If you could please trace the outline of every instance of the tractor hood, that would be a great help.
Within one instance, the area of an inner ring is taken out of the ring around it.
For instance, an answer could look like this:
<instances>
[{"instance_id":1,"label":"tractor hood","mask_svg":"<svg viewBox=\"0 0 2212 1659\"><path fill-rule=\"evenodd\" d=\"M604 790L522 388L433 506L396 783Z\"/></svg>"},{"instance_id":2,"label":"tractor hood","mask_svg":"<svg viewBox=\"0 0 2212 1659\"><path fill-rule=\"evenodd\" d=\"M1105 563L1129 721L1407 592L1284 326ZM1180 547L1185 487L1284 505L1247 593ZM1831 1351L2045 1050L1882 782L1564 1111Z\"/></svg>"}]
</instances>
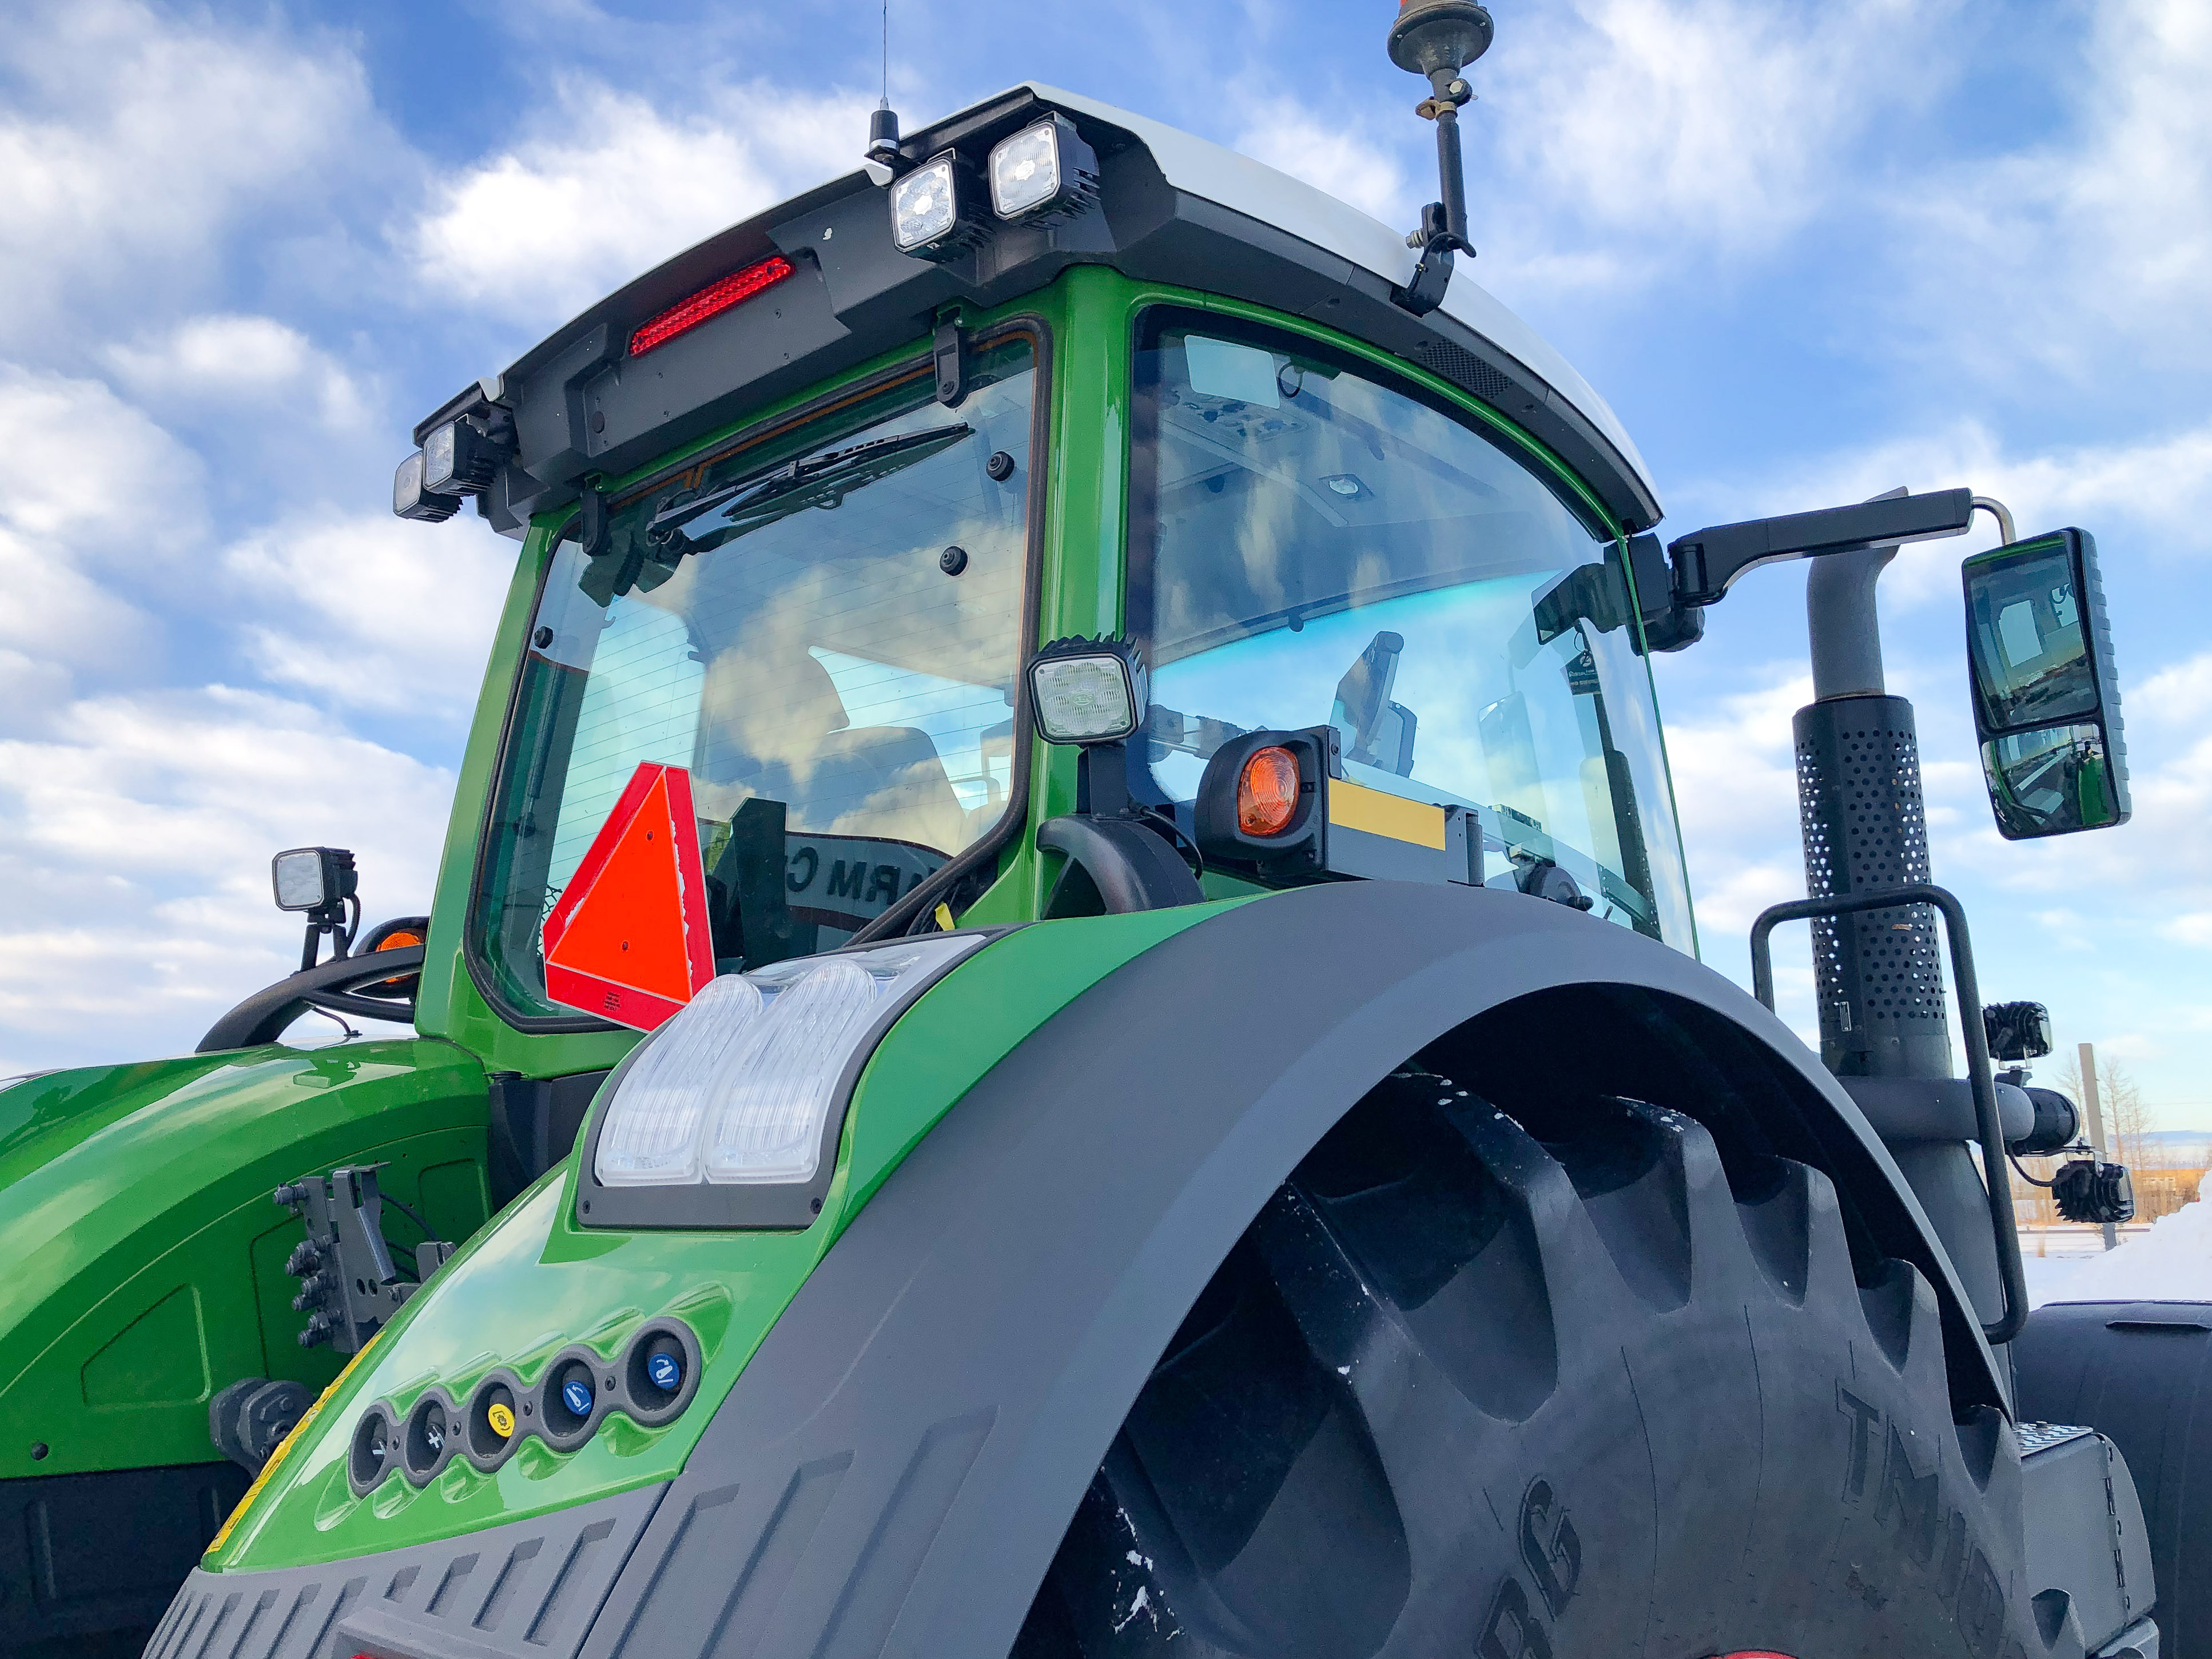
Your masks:
<instances>
[{"instance_id":1,"label":"tractor hood","mask_svg":"<svg viewBox=\"0 0 2212 1659\"><path fill-rule=\"evenodd\" d=\"M495 528L518 536L529 516L573 500L588 475L620 476L781 396L926 335L951 308L996 307L1044 286L1075 263L1105 263L1135 278L1205 289L1320 320L1391 351L1482 398L1552 447L1631 530L1646 529L1662 515L1651 476L1613 410L1559 355L1462 270L1437 311L1418 318L1397 302L1417 261L1401 234L1312 186L1262 164L1158 123L1043 85L1029 82L915 132L900 148L916 164L951 150L980 169L994 143L1053 112L1066 118L1098 156L1099 199L1091 210L1054 225L988 220L980 242L937 262L901 252L892 240L887 191L856 171L752 216L679 254L601 301L497 374L465 390L416 427L416 442L457 415L512 411L519 448L477 501ZM754 296L657 345L637 331L713 284L778 258L793 267Z\"/></svg>"},{"instance_id":2,"label":"tractor hood","mask_svg":"<svg viewBox=\"0 0 2212 1659\"><path fill-rule=\"evenodd\" d=\"M441 1041L403 1039L305 1052L276 1047L42 1074L0 1091L0 1403L12 1431L0 1452L0 1478L84 1473L108 1467L122 1446L136 1465L211 1462L206 1404L212 1392L243 1376L272 1375L320 1385L340 1363L325 1350L301 1350L284 1260L302 1233L295 1214L270 1203L274 1188L346 1161L390 1160L390 1188L459 1237L482 1222L485 1079L475 1059Z\"/></svg>"}]
</instances>

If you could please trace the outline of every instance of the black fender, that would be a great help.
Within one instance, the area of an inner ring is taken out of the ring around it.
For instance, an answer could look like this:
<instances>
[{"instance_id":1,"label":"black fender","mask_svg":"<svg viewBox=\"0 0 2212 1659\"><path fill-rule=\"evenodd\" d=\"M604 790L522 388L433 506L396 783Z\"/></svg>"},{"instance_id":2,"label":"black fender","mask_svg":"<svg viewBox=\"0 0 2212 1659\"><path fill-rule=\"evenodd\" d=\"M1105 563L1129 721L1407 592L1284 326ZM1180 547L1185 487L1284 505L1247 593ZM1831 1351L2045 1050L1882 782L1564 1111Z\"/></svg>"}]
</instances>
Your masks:
<instances>
[{"instance_id":1,"label":"black fender","mask_svg":"<svg viewBox=\"0 0 2212 1659\"><path fill-rule=\"evenodd\" d=\"M1211 1275L1273 1192L1337 1119L1388 1073L1418 1054L1504 1104L1550 1074L1579 1086L1662 1071L1700 1097L1659 1101L1706 1121L1725 1158L1771 1151L1820 1166L1836 1183L1855 1249L1905 1257L1937 1288L1959 1404L2005 1404L1994 1361L1923 1217L1865 1119L1790 1031L1736 987L1686 956L1553 903L1503 891L1364 882L1303 889L1236 908L1169 939L1092 987L1023 1042L934 1128L852 1222L758 1349L630 1553L582 1649L595 1659L687 1659L712 1651L811 1658L1006 1653L1091 1476L1161 1352ZM1553 1017L1571 1010L1588 1028L1560 1032Z\"/></svg>"}]
</instances>

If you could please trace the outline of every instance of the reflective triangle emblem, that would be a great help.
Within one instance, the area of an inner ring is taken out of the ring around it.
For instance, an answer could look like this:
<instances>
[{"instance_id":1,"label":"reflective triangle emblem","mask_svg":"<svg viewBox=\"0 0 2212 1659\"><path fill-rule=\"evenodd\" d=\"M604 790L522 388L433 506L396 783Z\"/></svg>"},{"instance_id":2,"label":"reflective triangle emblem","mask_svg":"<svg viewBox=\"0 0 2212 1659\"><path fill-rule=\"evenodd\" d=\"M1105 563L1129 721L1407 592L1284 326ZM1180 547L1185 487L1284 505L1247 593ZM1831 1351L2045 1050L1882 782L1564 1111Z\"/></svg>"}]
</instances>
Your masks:
<instances>
[{"instance_id":1,"label":"reflective triangle emblem","mask_svg":"<svg viewBox=\"0 0 2212 1659\"><path fill-rule=\"evenodd\" d=\"M641 763L543 925L546 989L551 1000L642 1030L652 1030L678 1012L714 975L702 860L689 774L684 769Z\"/></svg>"}]
</instances>

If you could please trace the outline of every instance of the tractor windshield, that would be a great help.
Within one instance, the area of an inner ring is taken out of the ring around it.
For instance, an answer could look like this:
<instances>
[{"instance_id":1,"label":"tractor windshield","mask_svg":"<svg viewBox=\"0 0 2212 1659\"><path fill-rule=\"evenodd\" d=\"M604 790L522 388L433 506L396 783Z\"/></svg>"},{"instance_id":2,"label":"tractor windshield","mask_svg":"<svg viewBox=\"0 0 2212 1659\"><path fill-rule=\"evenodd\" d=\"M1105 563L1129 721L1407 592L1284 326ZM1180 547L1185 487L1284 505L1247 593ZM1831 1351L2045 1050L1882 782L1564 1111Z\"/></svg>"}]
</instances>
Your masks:
<instances>
[{"instance_id":1,"label":"tractor windshield","mask_svg":"<svg viewBox=\"0 0 2212 1659\"><path fill-rule=\"evenodd\" d=\"M970 352L968 395L956 410L939 405L927 364L839 398L829 410L762 434L613 501L602 545L588 556L572 528L555 549L535 614L480 873L474 946L516 1012L547 1015L538 929L640 762L690 769L717 957L725 970L833 947L991 829L1006 809L1013 778L1011 691L1019 665L1035 376L1031 341L1020 333Z\"/></svg>"},{"instance_id":2,"label":"tractor windshield","mask_svg":"<svg viewBox=\"0 0 2212 1659\"><path fill-rule=\"evenodd\" d=\"M1693 936L1654 700L1620 555L1534 459L1472 421L1371 379L1308 341L1188 313L1154 312L1138 357L1129 618L1152 665L1151 770L1170 800L1193 799L1207 758L1227 738L1255 729L1338 728L1346 775L1374 789L1479 811L1488 884L1534 884L1547 860L1572 875L1598 915L1689 950Z\"/></svg>"}]
</instances>

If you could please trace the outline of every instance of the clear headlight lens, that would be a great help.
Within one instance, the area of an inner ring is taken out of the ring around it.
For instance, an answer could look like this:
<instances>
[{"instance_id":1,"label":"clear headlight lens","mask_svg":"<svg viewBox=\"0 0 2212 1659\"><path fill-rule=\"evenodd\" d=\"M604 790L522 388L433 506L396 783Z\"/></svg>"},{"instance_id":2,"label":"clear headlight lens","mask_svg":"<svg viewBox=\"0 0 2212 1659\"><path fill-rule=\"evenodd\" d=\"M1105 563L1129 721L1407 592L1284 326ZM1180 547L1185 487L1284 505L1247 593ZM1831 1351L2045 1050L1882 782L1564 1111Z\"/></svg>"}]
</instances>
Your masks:
<instances>
[{"instance_id":1,"label":"clear headlight lens","mask_svg":"<svg viewBox=\"0 0 2212 1659\"><path fill-rule=\"evenodd\" d=\"M718 977L656 1034L622 1079L600 1131L595 1169L599 1182L611 1188L697 1182L792 1186L813 1181L820 1169L830 1113L840 1102L846 1072L921 990L984 940L977 935L934 937L775 965L753 973Z\"/></svg>"},{"instance_id":2,"label":"clear headlight lens","mask_svg":"<svg viewBox=\"0 0 2212 1659\"><path fill-rule=\"evenodd\" d=\"M953 231L958 219L953 161L950 155L942 155L896 180L890 190L895 241L903 252L927 246Z\"/></svg>"},{"instance_id":3,"label":"clear headlight lens","mask_svg":"<svg viewBox=\"0 0 2212 1659\"><path fill-rule=\"evenodd\" d=\"M1054 222L1086 213L1099 199L1099 173L1096 153L1066 118L1055 112L1001 141L988 155L988 169L994 209L1000 217Z\"/></svg>"},{"instance_id":4,"label":"clear headlight lens","mask_svg":"<svg viewBox=\"0 0 2212 1659\"><path fill-rule=\"evenodd\" d=\"M989 155L989 172L994 210L1001 217L1012 217L1051 199L1059 193L1060 176L1057 129L1048 121L1032 125L998 145Z\"/></svg>"},{"instance_id":5,"label":"clear headlight lens","mask_svg":"<svg viewBox=\"0 0 2212 1659\"><path fill-rule=\"evenodd\" d=\"M1145 714L1145 689L1133 664L1117 652L1095 654L1041 655L1033 660L1030 671L1033 705L1040 732L1048 742L1060 744L1113 740L1132 735Z\"/></svg>"},{"instance_id":6,"label":"clear headlight lens","mask_svg":"<svg viewBox=\"0 0 2212 1659\"><path fill-rule=\"evenodd\" d=\"M708 1098L702 1083L714 1077L760 1022L766 1001L759 986L745 975L722 975L708 983L680 1013L672 1018L626 1073L600 1135L595 1169L602 1183L618 1186L691 1184L700 1176L700 1132Z\"/></svg>"}]
</instances>

